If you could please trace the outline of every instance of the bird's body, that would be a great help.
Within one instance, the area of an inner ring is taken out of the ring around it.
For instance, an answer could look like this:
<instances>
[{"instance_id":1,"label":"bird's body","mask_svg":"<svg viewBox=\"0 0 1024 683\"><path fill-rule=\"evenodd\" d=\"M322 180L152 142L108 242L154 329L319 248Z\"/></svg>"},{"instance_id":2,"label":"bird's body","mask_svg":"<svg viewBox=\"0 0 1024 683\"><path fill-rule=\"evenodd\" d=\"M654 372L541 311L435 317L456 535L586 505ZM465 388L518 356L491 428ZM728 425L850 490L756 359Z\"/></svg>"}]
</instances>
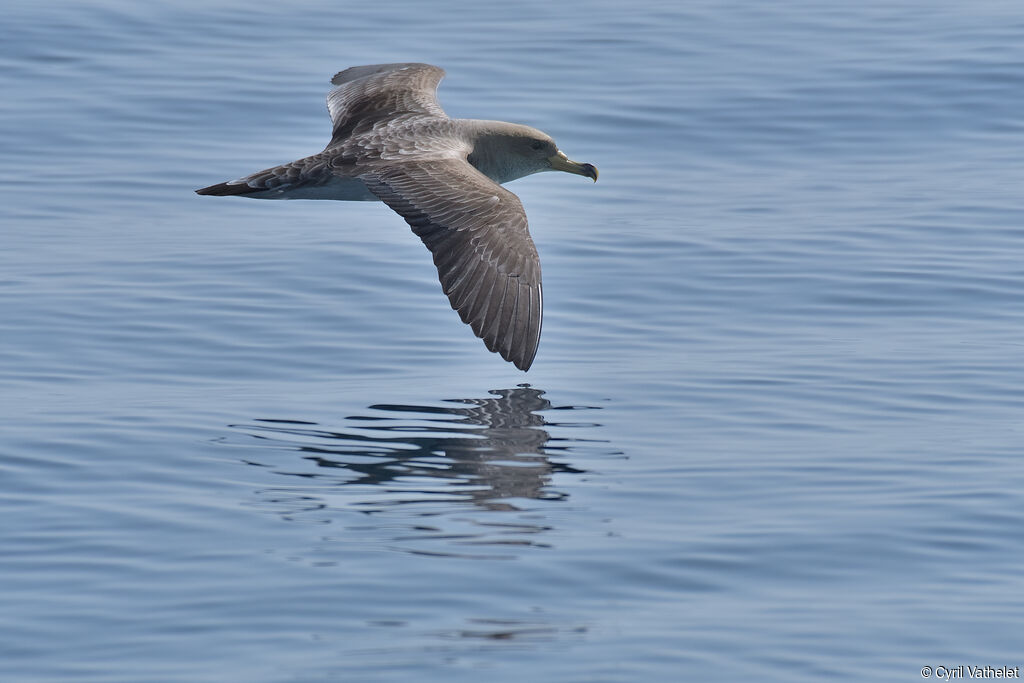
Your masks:
<instances>
[{"instance_id":1,"label":"bird's body","mask_svg":"<svg viewBox=\"0 0 1024 683\"><path fill-rule=\"evenodd\" d=\"M546 134L529 127L511 123L448 118L437 103L436 88L444 73L440 68L424 64L385 64L349 68L331 79L336 88L328 95L328 108L334 125L331 143L320 153L232 181L197 190L198 194L243 196L264 199L382 200L402 216L432 252L443 289L455 310L490 349L525 371L532 363L540 337L542 313L540 261L529 233L525 213L517 197L499 184L541 171L561 170L597 179L595 167L570 161Z\"/></svg>"}]
</instances>

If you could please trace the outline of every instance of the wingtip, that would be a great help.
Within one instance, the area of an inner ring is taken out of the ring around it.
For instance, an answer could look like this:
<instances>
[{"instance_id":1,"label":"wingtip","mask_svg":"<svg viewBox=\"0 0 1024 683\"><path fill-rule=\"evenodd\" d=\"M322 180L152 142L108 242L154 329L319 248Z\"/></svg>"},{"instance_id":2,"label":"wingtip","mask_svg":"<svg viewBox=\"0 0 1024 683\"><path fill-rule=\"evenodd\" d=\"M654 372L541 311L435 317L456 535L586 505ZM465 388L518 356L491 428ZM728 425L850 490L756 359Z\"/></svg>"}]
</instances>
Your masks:
<instances>
[{"instance_id":1,"label":"wingtip","mask_svg":"<svg viewBox=\"0 0 1024 683\"><path fill-rule=\"evenodd\" d=\"M521 371L525 372L529 371L533 363L533 358L529 358L531 359L520 361L512 361L514 366Z\"/></svg>"},{"instance_id":2,"label":"wingtip","mask_svg":"<svg viewBox=\"0 0 1024 683\"><path fill-rule=\"evenodd\" d=\"M372 75L408 68L416 68L434 70L438 72L440 77L444 76L444 70L434 65L423 63L393 63L365 65L350 67L336 73L331 80L331 84L337 86Z\"/></svg>"},{"instance_id":3,"label":"wingtip","mask_svg":"<svg viewBox=\"0 0 1024 683\"><path fill-rule=\"evenodd\" d=\"M512 344L511 348L500 347L493 349L496 352L505 360L511 363L518 369L524 372L529 371L535 360L539 346L539 337L531 344Z\"/></svg>"}]
</instances>

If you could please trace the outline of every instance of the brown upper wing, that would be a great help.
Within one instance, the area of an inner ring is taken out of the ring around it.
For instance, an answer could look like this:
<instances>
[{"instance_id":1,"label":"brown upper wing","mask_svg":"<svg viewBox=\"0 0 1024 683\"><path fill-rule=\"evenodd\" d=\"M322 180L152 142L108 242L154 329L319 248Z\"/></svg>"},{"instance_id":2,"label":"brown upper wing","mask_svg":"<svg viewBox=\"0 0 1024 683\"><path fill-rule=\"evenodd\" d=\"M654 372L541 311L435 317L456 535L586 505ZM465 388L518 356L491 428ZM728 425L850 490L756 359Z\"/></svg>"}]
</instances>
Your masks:
<instances>
[{"instance_id":1,"label":"brown upper wing","mask_svg":"<svg viewBox=\"0 0 1024 683\"><path fill-rule=\"evenodd\" d=\"M396 63L353 67L340 72L333 77L332 84L337 86L328 94L327 103L333 124L332 145L352 135L370 129L374 123L405 113L416 113L446 117L436 98L436 89L445 72L441 68L427 64L409 63Z\"/></svg>"},{"instance_id":2,"label":"brown upper wing","mask_svg":"<svg viewBox=\"0 0 1024 683\"><path fill-rule=\"evenodd\" d=\"M432 253L442 286L453 307L489 349L525 371L532 364L540 338L542 321L542 293L539 257L528 230L526 215L518 198L483 175L462 158L405 162L369 172L360 176L370 190L404 218Z\"/></svg>"}]
</instances>

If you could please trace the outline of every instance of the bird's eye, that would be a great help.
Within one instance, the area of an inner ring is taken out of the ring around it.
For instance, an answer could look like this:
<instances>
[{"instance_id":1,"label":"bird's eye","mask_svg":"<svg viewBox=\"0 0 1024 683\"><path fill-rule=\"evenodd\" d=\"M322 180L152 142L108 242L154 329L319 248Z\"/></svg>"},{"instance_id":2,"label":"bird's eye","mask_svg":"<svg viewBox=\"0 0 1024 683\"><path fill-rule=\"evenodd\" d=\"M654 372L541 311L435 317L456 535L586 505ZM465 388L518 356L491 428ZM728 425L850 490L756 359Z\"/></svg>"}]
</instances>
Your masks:
<instances>
[{"instance_id":1,"label":"bird's eye","mask_svg":"<svg viewBox=\"0 0 1024 683\"><path fill-rule=\"evenodd\" d=\"M531 144L531 149L539 151L545 147L545 142L538 140L534 140Z\"/></svg>"}]
</instances>

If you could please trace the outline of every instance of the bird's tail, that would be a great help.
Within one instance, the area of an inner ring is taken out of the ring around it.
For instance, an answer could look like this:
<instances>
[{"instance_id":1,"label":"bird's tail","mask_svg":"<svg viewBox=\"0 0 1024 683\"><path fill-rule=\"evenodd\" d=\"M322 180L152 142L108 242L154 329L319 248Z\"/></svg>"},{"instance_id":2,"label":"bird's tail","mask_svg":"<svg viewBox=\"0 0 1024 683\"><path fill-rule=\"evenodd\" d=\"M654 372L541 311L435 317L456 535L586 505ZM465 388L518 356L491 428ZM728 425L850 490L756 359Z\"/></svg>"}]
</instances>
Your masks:
<instances>
[{"instance_id":1,"label":"bird's tail","mask_svg":"<svg viewBox=\"0 0 1024 683\"><path fill-rule=\"evenodd\" d=\"M243 195L241 196L263 191L262 188L251 187L248 183L234 181L236 182L224 182L195 190L196 194L203 195L224 196Z\"/></svg>"},{"instance_id":2,"label":"bird's tail","mask_svg":"<svg viewBox=\"0 0 1024 683\"><path fill-rule=\"evenodd\" d=\"M250 196L258 198L289 198L289 194L296 190L324 185L333 179L328 158L323 153L254 173L239 179L209 186L195 191L201 195L228 196Z\"/></svg>"}]
</instances>

